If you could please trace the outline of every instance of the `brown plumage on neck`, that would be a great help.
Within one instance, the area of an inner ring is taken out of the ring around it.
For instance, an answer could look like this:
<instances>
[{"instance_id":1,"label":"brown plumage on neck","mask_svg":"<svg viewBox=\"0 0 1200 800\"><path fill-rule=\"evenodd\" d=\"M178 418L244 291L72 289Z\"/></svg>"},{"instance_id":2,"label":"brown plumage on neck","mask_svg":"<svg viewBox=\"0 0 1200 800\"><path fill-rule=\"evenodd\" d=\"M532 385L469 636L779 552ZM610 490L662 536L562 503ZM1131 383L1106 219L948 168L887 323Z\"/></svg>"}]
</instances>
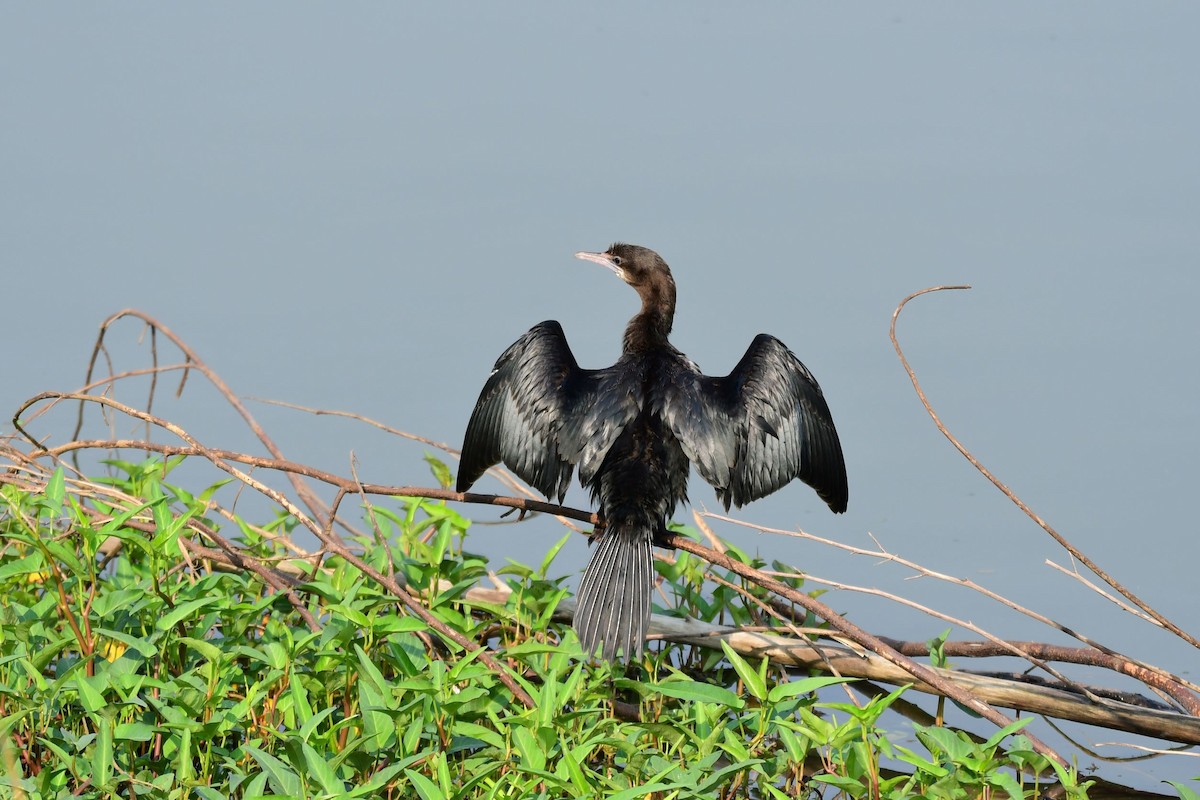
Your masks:
<instances>
[{"instance_id":1,"label":"brown plumage on neck","mask_svg":"<svg viewBox=\"0 0 1200 800\"><path fill-rule=\"evenodd\" d=\"M656 252L640 246L615 242L603 253L578 253L577 257L604 265L637 291L642 302L642 308L629 322L624 334L623 349L624 353L639 353L668 344L668 337L672 328L676 304L676 287L668 265Z\"/></svg>"}]
</instances>

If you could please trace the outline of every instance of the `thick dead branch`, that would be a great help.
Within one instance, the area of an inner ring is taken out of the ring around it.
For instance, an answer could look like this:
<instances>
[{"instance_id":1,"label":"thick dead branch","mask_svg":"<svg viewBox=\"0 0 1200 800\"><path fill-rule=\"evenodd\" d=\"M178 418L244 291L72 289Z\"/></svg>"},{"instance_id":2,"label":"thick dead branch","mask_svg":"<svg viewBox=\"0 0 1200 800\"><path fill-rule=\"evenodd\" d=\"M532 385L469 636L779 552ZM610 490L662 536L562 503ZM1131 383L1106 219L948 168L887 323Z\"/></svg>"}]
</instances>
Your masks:
<instances>
[{"instance_id":1,"label":"thick dead branch","mask_svg":"<svg viewBox=\"0 0 1200 800\"><path fill-rule=\"evenodd\" d=\"M937 677L939 684L951 684L993 705L1188 744L1200 744L1200 718L1139 704L1109 700L1099 706L1077 693L1060 688L1034 685L1022 681L926 666L922 669ZM915 690L930 694L945 695L937 686L915 678L910 671L879 655L842 646L709 624L693 619L653 614L649 630L654 636L676 642L719 650L723 640L744 656L757 658L765 657L782 666L835 672L841 676L862 678L897 685L911 684ZM494 603L497 598L494 590L472 590L465 595L468 600L478 597ZM560 603L563 618L569 620L575 601L565 600Z\"/></svg>"}]
</instances>

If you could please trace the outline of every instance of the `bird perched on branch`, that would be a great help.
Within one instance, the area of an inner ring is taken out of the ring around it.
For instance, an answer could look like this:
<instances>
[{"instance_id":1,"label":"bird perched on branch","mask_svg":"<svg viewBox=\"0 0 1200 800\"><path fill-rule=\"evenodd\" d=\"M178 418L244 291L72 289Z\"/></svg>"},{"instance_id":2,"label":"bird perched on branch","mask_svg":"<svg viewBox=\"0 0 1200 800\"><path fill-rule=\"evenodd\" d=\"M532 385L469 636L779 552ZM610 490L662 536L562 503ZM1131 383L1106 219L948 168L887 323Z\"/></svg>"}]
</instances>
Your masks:
<instances>
[{"instance_id":1,"label":"bird perched on branch","mask_svg":"<svg viewBox=\"0 0 1200 800\"><path fill-rule=\"evenodd\" d=\"M646 247L617 243L602 253L580 252L576 257L604 265L638 292L643 306L626 327L621 358L609 368L585 370L576 363L559 322L547 321L534 326L501 355L483 389L467 427L456 488L465 492L491 465L501 462L548 497L563 501L575 466L606 524L579 586L574 625L585 652L613 661L621 651L627 659L640 657L649 618L653 573L652 546L666 531L666 524L685 495L690 462L711 485L727 510L770 494L797 477L812 487L836 514L847 509L848 488L841 446L823 393L811 373L781 341L764 333L757 336L729 376L709 377L669 342L676 305L676 285L666 262Z\"/></svg>"}]
</instances>

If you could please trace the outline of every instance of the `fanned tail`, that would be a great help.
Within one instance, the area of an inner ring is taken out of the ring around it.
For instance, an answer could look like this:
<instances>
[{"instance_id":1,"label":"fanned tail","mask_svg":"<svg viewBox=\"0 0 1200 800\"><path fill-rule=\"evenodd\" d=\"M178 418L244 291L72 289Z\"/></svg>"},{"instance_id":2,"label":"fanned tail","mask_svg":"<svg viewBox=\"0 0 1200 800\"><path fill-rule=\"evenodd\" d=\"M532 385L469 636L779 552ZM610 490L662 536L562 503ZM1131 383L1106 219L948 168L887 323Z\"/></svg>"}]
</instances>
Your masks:
<instances>
[{"instance_id":1,"label":"fanned tail","mask_svg":"<svg viewBox=\"0 0 1200 800\"><path fill-rule=\"evenodd\" d=\"M640 658L650 615L650 598L653 582L652 532L647 526L611 525L599 538L597 548L581 579L577 596L578 603L573 623L585 653L592 657L602 645L601 657L609 662L615 660L618 651L622 651L626 662Z\"/></svg>"}]
</instances>

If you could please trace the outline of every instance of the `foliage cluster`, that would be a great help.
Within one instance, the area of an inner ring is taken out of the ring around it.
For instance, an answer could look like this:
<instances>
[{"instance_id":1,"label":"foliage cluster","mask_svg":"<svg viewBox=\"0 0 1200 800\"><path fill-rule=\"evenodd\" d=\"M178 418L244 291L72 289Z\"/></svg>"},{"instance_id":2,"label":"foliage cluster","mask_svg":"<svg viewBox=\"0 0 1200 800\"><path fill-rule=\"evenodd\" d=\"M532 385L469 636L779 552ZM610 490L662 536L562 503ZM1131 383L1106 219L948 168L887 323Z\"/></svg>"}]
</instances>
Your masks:
<instances>
[{"instance_id":1,"label":"foliage cluster","mask_svg":"<svg viewBox=\"0 0 1200 800\"><path fill-rule=\"evenodd\" d=\"M725 651L666 645L627 671L585 661L570 628L555 620L555 609L569 591L547 572L558 546L536 568L512 563L497 571L512 591L504 605L466 602L467 591L490 575L487 562L463 548L469 521L441 502L413 499L370 510L376 536L356 542L370 564L421 594L440 621L498 653L537 705L526 710L479 660L442 640L348 562L329 556L316 568L282 545L293 524L283 513L265 527L241 524L240 546L279 569L292 568L297 589L320 626L314 631L290 603L251 573L214 569L186 558L178 543L188 519L204 519L212 488L194 494L167 481L175 461L117 462L110 484L132 500L117 506L81 491L58 471L46 486L0 487L0 797L230 797L610 798L965 797L997 792L1036 797L1050 775L1073 797L1085 796L1074 775L1036 754L1014 730L999 731L984 743L942 727L917 727L914 747L903 747L878 728L879 718L901 691L860 703L830 701L814 693L840 680L790 675ZM748 622L757 610L726 585L701 594L703 564L684 554L658 567L665 589L685 611L703 619ZM130 526L134 519L154 522L151 534Z\"/></svg>"}]
</instances>

